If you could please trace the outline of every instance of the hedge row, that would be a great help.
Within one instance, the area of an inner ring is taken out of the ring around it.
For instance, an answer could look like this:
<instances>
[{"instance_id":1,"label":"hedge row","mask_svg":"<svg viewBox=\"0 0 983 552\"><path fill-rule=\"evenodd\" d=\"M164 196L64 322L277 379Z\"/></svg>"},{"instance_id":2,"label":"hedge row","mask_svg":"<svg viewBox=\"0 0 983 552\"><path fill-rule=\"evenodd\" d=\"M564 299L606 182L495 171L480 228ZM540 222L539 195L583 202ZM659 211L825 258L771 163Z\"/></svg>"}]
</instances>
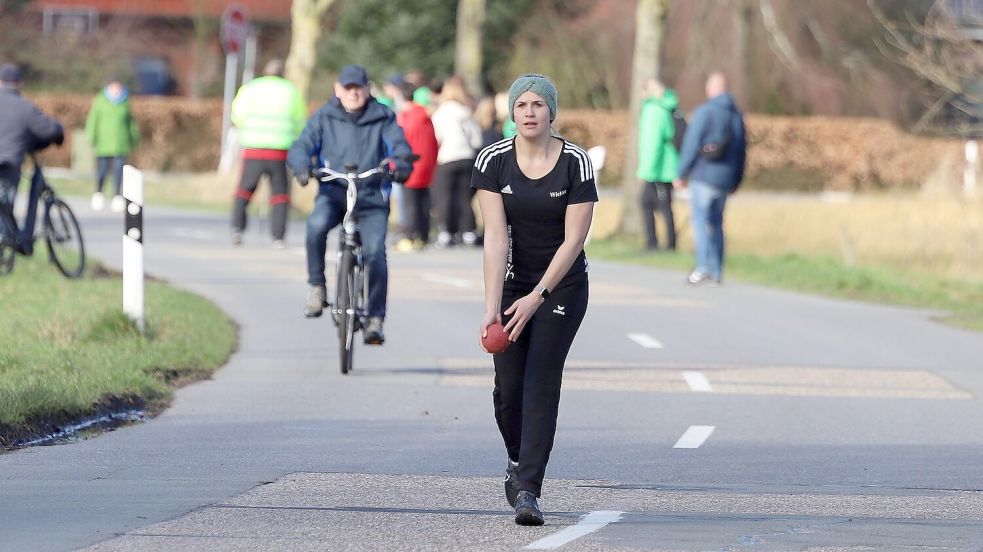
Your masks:
<instances>
[{"instance_id":1,"label":"hedge row","mask_svg":"<svg viewBox=\"0 0 983 552\"><path fill-rule=\"evenodd\" d=\"M784 117L751 114L747 118L749 141L748 174L750 178L780 180L766 185L771 188L847 190L909 186L923 182L947 155L959 154L960 141L910 135L883 120L827 117ZM132 159L136 165L149 170L207 171L216 168L219 155L222 106L220 100L138 97L133 100L134 114L141 129L142 143ZM622 172L626 149L627 111L563 110L556 123L561 134L586 147L603 144L608 150L603 182L616 185ZM83 128L91 97L39 95L31 98L45 111L53 114L71 128ZM50 151L46 158L49 164L68 166L70 146Z\"/></svg>"}]
</instances>

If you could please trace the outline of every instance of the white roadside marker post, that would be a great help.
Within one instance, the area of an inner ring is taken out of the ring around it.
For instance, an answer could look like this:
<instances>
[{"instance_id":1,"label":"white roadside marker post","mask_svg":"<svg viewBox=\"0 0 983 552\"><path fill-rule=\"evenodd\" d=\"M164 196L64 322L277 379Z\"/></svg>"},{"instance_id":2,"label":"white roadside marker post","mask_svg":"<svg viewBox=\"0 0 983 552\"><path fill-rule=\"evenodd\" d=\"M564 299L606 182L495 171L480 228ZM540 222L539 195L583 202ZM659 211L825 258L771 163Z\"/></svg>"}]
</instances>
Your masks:
<instances>
[{"instance_id":1,"label":"white roadside marker post","mask_svg":"<svg viewBox=\"0 0 983 552\"><path fill-rule=\"evenodd\" d=\"M125 228L123 238L123 306L125 314L135 323L141 334L145 332L144 304L144 267L143 244L143 173L133 166L124 165L122 190L125 201Z\"/></svg>"}]
</instances>

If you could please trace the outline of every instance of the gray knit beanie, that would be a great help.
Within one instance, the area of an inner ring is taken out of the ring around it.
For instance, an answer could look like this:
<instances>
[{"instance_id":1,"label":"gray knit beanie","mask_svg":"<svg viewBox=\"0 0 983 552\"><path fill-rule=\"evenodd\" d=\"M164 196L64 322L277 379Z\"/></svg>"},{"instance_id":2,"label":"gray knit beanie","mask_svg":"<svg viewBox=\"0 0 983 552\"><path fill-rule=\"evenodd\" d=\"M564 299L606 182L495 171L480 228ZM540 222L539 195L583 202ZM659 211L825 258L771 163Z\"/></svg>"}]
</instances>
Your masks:
<instances>
[{"instance_id":1,"label":"gray knit beanie","mask_svg":"<svg viewBox=\"0 0 983 552\"><path fill-rule=\"evenodd\" d=\"M545 76L541 74L530 73L518 77L511 85L509 91L509 117L515 123L514 112L515 103L518 97L527 91L531 91L544 99L550 111L550 123L555 120L557 112L557 90L551 81Z\"/></svg>"}]
</instances>

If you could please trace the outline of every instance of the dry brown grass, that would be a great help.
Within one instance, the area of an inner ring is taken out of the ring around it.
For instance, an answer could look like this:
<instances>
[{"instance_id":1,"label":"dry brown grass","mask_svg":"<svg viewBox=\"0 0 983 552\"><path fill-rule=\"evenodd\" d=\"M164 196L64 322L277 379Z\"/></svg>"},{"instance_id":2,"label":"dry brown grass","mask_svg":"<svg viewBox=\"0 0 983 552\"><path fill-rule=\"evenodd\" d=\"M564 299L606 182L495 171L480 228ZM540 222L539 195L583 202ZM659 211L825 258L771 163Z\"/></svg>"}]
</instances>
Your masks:
<instances>
[{"instance_id":1,"label":"dry brown grass","mask_svg":"<svg viewBox=\"0 0 983 552\"><path fill-rule=\"evenodd\" d=\"M725 223L728 252L761 255L779 255L792 252L806 257L826 255L841 259L848 264L874 264L914 269L941 276L983 281L983 200L967 200L962 198L913 194L873 194L826 198L822 196L774 195L743 192L733 196L726 210ZM610 236L617 227L621 214L621 200L617 197L605 197L599 205L593 232L598 239ZM674 206L682 248L692 248L688 203L677 200Z\"/></svg>"}]
</instances>

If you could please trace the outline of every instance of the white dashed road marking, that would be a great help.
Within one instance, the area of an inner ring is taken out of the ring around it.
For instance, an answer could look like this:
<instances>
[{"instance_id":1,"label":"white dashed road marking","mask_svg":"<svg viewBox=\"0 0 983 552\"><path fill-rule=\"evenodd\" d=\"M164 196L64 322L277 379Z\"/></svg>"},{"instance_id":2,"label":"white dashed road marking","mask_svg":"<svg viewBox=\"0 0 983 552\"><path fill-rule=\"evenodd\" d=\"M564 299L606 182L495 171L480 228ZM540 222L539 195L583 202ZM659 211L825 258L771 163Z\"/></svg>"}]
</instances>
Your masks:
<instances>
[{"instance_id":1,"label":"white dashed road marking","mask_svg":"<svg viewBox=\"0 0 983 552\"><path fill-rule=\"evenodd\" d=\"M664 346L661 342L647 334L641 333L628 333L628 338L644 348L664 349Z\"/></svg>"},{"instance_id":2,"label":"white dashed road marking","mask_svg":"<svg viewBox=\"0 0 983 552\"><path fill-rule=\"evenodd\" d=\"M703 373L695 371L683 371L683 376L692 391L697 392L712 392L712 388L709 381Z\"/></svg>"},{"instance_id":3,"label":"white dashed road marking","mask_svg":"<svg viewBox=\"0 0 983 552\"><path fill-rule=\"evenodd\" d=\"M690 426L674 445L673 448L686 449L692 449L699 448L715 430L715 426Z\"/></svg>"},{"instance_id":4,"label":"white dashed road marking","mask_svg":"<svg viewBox=\"0 0 983 552\"><path fill-rule=\"evenodd\" d=\"M566 528L554 534L536 541L526 546L525 549L540 550L552 550L564 545L576 539L596 531L612 523L619 521L624 512L618 511L596 511L584 516L578 524Z\"/></svg>"},{"instance_id":5,"label":"white dashed road marking","mask_svg":"<svg viewBox=\"0 0 983 552\"><path fill-rule=\"evenodd\" d=\"M442 275L428 273L423 276L425 280L436 283L449 285L455 287L463 289L469 289L472 287L469 281L462 279L444 276Z\"/></svg>"}]
</instances>

